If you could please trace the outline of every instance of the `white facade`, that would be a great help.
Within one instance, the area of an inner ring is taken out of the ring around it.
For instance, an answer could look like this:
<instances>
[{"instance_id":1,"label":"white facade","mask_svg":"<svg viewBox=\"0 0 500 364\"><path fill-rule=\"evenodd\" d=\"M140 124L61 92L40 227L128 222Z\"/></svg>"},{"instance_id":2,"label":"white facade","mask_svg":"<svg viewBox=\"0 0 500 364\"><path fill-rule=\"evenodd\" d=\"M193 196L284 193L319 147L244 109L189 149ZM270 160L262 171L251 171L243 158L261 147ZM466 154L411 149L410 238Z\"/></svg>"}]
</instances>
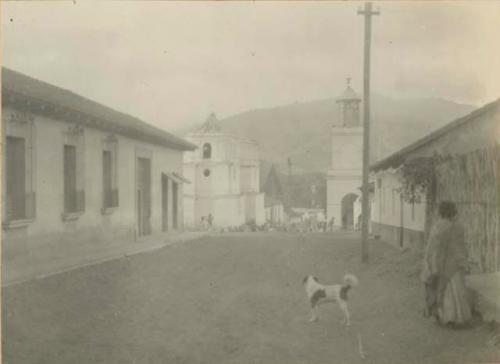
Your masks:
<instances>
[{"instance_id":1,"label":"white facade","mask_svg":"<svg viewBox=\"0 0 500 364\"><path fill-rule=\"evenodd\" d=\"M384 240L398 246L413 246L420 250L424 245L424 238L427 226L425 222L432 224L432 219L426 215L428 210L424 193L421 194L420 202L413 204L405 203L400 197L399 191L401 184L396 168L401 167L405 161L409 161L420 158L430 158L436 155L447 156L465 155L487 146L498 144L500 137L500 111L500 102L497 101L488 105L450 123L379 162L372 166L371 178L375 182L374 199L371 215L373 233L380 236ZM462 210L469 205L460 198L455 201Z\"/></svg>"},{"instance_id":2,"label":"white facade","mask_svg":"<svg viewBox=\"0 0 500 364\"><path fill-rule=\"evenodd\" d=\"M360 195L360 187L362 183L362 154L363 130L359 123L359 105L361 101L349 85L343 95L337 101L340 108L341 125L332 125L331 134L331 144L332 146L331 165L327 175L327 217L328 221L334 220L334 225L349 229L354 227L356 223L356 218L354 208L354 203Z\"/></svg>"},{"instance_id":3,"label":"white facade","mask_svg":"<svg viewBox=\"0 0 500 364\"><path fill-rule=\"evenodd\" d=\"M3 263L12 263L10 273L23 275L32 262L50 262L57 251L57 264L66 264L79 256L83 250L97 254L109 254L109 248L131 243L144 237L182 230L183 150L193 150L194 146L159 129L151 132L153 127L139 120L83 98L78 95L11 70L2 69L3 100L2 111L2 144L5 148L2 157L4 171L2 187L2 226L3 230L2 251ZM135 128L125 128L133 121ZM102 119L103 109L108 116ZM56 110L65 110L64 114Z\"/></svg>"},{"instance_id":4,"label":"white facade","mask_svg":"<svg viewBox=\"0 0 500 364\"><path fill-rule=\"evenodd\" d=\"M404 236L400 233L403 228L407 234L423 234L425 227L425 220L426 204L424 195L416 202L412 204L404 201L400 194L401 184L400 178L397 171L393 169L388 169L371 174L375 181L374 200L371 207L371 222L378 227L375 230L377 235L383 235L384 239L396 245L403 246L403 242Z\"/></svg>"},{"instance_id":5,"label":"white facade","mask_svg":"<svg viewBox=\"0 0 500 364\"><path fill-rule=\"evenodd\" d=\"M186 135L186 139L199 147L196 151L184 153L184 173L187 179L194 183L185 186L184 193L184 211L185 225L196 226L200 224L202 220L212 214L214 226L224 227L229 226L237 226L253 221L257 224L263 224L265 220L264 199L264 194L259 192L259 183L260 179L258 145L254 142L221 132L213 113L200 130Z\"/></svg>"}]
</instances>

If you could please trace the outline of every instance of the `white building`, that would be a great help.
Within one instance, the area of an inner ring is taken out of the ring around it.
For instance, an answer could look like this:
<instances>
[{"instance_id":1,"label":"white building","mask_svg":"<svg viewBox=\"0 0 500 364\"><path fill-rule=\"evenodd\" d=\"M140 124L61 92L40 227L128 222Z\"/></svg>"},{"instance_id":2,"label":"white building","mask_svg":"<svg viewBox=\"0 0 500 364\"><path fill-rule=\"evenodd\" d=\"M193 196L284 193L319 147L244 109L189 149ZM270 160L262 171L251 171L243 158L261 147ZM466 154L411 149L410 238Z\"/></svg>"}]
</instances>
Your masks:
<instances>
[{"instance_id":1,"label":"white building","mask_svg":"<svg viewBox=\"0 0 500 364\"><path fill-rule=\"evenodd\" d=\"M33 275L32 267L47 267L48 271L71 265L83 253L104 256L111 251L144 238L183 230L182 200L183 178L183 151L196 149L194 145L136 118L112 109L71 92L11 70L2 68L2 126L3 166L2 245L3 283Z\"/></svg>"},{"instance_id":2,"label":"white building","mask_svg":"<svg viewBox=\"0 0 500 364\"><path fill-rule=\"evenodd\" d=\"M471 256L486 268L481 269L491 271L500 269L500 254L488 252L492 249L498 252L499 232L478 236L486 230L495 231L496 224L500 224L498 210L498 202L493 198L482 197L492 191L496 193L495 184L487 179L488 171L496 171L500 165L500 154L493 155L490 159L481 157L481 150L498 147L500 140L500 99L477 110L442 127L371 166L371 179L375 181L374 200L371 210L371 219L373 232L384 240L400 247L411 247L421 250L425 243L425 233L429 231L434 219L433 215L440 200L447 199L456 203L459 211L459 216L465 224L467 241L480 247L470 247ZM437 156L445 159L432 167L436 183L433 201L428 200L428 191L420 191L413 203L406 202L400 193L402 186L401 168L406 164L421 160L434 160ZM481 178L471 177L473 172L480 174ZM446 163L447 157L452 159ZM483 227L478 231L477 226Z\"/></svg>"},{"instance_id":3,"label":"white building","mask_svg":"<svg viewBox=\"0 0 500 364\"><path fill-rule=\"evenodd\" d=\"M372 169L372 176L375 180L374 200L371 210L371 222L374 234L379 236L384 240L400 247L407 246L415 246L422 247L423 245L426 215L426 204L425 195L422 193L419 198L413 203L405 202L400 192L402 187L400 176L397 170L392 168L386 169Z\"/></svg>"},{"instance_id":4,"label":"white building","mask_svg":"<svg viewBox=\"0 0 500 364\"><path fill-rule=\"evenodd\" d=\"M436 211L440 201L448 200L456 203L459 218L464 227L467 245L470 273L466 277L468 286L480 295L478 308L484 321L500 321L500 304L498 290L500 283L500 188L499 180L500 160L500 99L491 103L461 118L455 120L371 166L372 177L376 182L374 197L371 214L373 232L384 240L396 246L422 251L426 243L426 238L432 226L436 221ZM415 171L425 171L432 176L432 181L426 189L421 188L414 203L409 203L400 195L405 179L403 178L405 166Z\"/></svg>"},{"instance_id":5,"label":"white building","mask_svg":"<svg viewBox=\"0 0 500 364\"><path fill-rule=\"evenodd\" d=\"M253 221L259 225L265 223L264 194L259 191L259 157L258 146L255 142L222 132L215 115L211 114L200 129L186 136L187 140L199 147L196 151L184 153L184 172L187 179L193 181L191 185L186 185L184 191L184 216L186 225L195 226L200 224L202 219L212 215L214 219L213 224L220 227L237 226Z\"/></svg>"},{"instance_id":6,"label":"white building","mask_svg":"<svg viewBox=\"0 0 500 364\"><path fill-rule=\"evenodd\" d=\"M354 203L358 198L360 194L359 188L362 183L362 158L363 130L360 124L360 107L361 99L350 86L349 81L346 89L342 95L337 99L340 115L340 125L332 125L331 134L332 151L331 160L331 166L327 176L327 218L329 222L333 217L335 226L341 226L342 228L351 229L355 226L357 216L354 216Z\"/></svg>"}]
</instances>

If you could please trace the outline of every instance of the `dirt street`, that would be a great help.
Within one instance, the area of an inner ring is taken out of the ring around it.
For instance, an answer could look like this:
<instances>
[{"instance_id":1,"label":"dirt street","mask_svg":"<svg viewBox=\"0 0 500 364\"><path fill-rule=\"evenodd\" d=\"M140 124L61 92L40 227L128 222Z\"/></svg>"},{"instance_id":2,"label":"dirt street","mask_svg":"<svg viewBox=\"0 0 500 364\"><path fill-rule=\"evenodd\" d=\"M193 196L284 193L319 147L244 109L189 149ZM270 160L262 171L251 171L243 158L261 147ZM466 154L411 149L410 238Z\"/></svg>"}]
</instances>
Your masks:
<instances>
[{"instance_id":1,"label":"dirt street","mask_svg":"<svg viewBox=\"0 0 500 364\"><path fill-rule=\"evenodd\" d=\"M190 363L220 364L225 363L315 363L485 363L500 362L499 349L487 345L489 330L485 327L455 331L441 328L422 317L422 300L418 277L418 263L411 253L402 253L381 242L372 242L370 264L362 265L359 258L359 237L344 233L303 235L251 233L219 235L117 260L6 288L3 292L3 363L27 364L32 363ZM339 283L346 272L357 274L362 284L350 294L349 301L353 326L344 329L341 324L342 314L334 305L321 307L319 322L309 323L309 307L302 285L304 274L315 274L322 282ZM360 359L358 337L361 337L366 359Z\"/></svg>"}]
</instances>

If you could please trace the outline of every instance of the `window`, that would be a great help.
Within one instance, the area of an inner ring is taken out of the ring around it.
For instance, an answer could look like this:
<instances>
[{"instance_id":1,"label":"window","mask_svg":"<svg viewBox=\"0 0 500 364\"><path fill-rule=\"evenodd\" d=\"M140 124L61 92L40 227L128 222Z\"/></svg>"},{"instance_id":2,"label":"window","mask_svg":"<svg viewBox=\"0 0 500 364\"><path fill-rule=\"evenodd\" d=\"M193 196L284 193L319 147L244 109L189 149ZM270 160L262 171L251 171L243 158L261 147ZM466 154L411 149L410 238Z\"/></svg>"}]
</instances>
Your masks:
<instances>
[{"instance_id":1,"label":"window","mask_svg":"<svg viewBox=\"0 0 500 364\"><path fill-rule=\"evenodd\" d=\"M203 146L203 159L210 159L212 154L212 148L210 143L205 143Z\"/></svg>"},{"instance_id":2,"label":"window","mask_svg":"<svg viewBox=\"0 0 500 364\"><path fill-rule=\"evenodd\" d=\"M103 153L103 208L112 208L118 206L118 191L113 184L115 179L113 175L114 169L113 152L106 150Z\"/></svg>"},{"instance_id":3,"label":"window","mask_svg":"<svg viewBox=\"0 0 500 364\"><path fill-rule=\"evenodd\" d=\"M79 211L79 205L76 180L77 182L77 174L76 170L77 166L76 153L76 146L72 145L64 145L64 213L73 213Z\"/></svg>"},{"instance_id":4,"label":"window","mask_svg":"<svg viewBox=\"0 0 500 364\"><path fill-rule=\"evenodd\" d=\"M117 139L112 135L104 140L102 158L103 194L103 200L102 212L107 213L113 208L117 207L119 204L119 199L117 177L117 163L116 159L117 153Z\"/></svg>"},{"instance_id":5,"label":"window","mask_svg":"<svg viewBox=\"0 0 500 364\"><path fill-rule=\"evenodd\" d=\"M8 220L18 220L26 218L26 200L25 187L26 183L25 168L25 139L18 137L7 137L6 142L6 177L7 181L6 185L7 203L7 214Z\"/></svg>"},{"instance_id":6,"label":"window","mask_svg":"<svg viewBox=\"0 0 500 364\"><path fill-rule=\"evenodd\" d=\"M34 182L35 170L33 162L33 157L35 150L34 121L34 117L30 114L26 112L16 111L9 112L4 109L4 117L2 121L5 126L5 134L4 145L5 151L4 158L4 163L5 171L4 176L5 206L3 223L5 228L21 227L26 225L29 221L35 217L35 199Z\"/></svg>"},{"instance_id":7,"label":"window","mask_svg":"<svg viewBox=\"0 0 500 364\"><path fill-rule=\"evenodd\" d=\"M70 126L64 133L63 158L64 211L62 216L63 220L71 220L77 218L85 209L85 193L83 188L84 184L84 151L83 128L79 125L75 124Z\"/></svg>"}]
</instances>

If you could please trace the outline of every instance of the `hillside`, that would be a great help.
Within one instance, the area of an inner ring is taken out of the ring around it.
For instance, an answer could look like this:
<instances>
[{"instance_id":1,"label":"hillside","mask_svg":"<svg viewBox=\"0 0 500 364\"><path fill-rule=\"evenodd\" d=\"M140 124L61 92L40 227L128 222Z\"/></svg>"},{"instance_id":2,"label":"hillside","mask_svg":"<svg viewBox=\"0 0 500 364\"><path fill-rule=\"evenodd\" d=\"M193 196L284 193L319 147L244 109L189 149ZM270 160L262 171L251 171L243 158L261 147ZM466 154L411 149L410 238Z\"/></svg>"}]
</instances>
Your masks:
<instances>
[{"instance_id":1,"label":"hillside","mask_svg":"<svg viewBox=\"0 0 500 364\"><path fill-rule=\"evenodd\" d=\"M326 172L330 162L330 126L339 122L338 106L333 98L292 104L273 108L251 110L219 120L222 128L232 133L255 140L260 144L262 160L276 163L283 169L286 165L287 157L291 158L293 165L292 173L309 172ZM372 96L372 161L382 158L451 121L472 111L474 107L440 99L396 99L376 95Z\"/></svg>"}]
</instances>

